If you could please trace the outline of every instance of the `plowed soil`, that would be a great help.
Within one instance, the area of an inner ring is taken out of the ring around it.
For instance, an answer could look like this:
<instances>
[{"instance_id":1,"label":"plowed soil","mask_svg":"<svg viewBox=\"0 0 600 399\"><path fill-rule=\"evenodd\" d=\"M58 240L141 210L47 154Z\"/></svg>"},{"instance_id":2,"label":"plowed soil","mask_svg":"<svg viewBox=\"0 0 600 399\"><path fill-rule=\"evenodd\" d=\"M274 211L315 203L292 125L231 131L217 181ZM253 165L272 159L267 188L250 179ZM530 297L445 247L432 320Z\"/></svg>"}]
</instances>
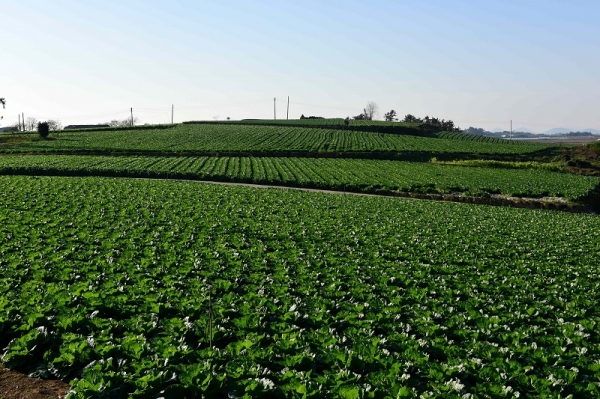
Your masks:
<instances>
[{"instance_id":1,"label":"plowed soil","mask_svg":"<svg viewBox=\"0 0 600 399\"><path fill-rule=\"evenodd\" d=\"M64 398L70 387L67 383L59 380L47 380L36 378L31 378L24 374L11 370L7 369L0 363L0 399L51 399Z\"/></svg>"}]
</instances>

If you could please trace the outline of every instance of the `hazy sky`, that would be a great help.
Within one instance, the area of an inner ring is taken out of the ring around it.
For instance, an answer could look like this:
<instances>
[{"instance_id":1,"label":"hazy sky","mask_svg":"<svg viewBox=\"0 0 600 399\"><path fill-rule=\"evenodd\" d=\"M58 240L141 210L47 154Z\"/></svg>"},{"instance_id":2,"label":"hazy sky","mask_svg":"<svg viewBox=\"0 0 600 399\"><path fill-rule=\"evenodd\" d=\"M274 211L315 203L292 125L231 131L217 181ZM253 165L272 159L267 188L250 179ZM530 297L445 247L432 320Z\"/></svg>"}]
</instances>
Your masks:
<instances>
[{"instance_id":1,"label":"hazy sky","mask_svg":"<svg viewBox=\"0 0 600 399\"><path fill-rule=\"evenodd\" d=\"M382 114L394 108L399 115L434 116L455 121L460 127L508 128L511 118L515 128L526 127L540 132L553 127L600 128L600 0L534 0L292 1L220 1L0 0L0 95L8 101L2 126L16 122L19 112L40 119L60 119L64 124L99 123L128 117L131 106L141 123L170 123L171 104L175 104L175 122L218 118L273 118L273 97L277 98L277 118L285 118L287 96L291 96L290 118L308 115L343 117L359 114L367 101L376 101Z\"/></svg>"}]
</instances>

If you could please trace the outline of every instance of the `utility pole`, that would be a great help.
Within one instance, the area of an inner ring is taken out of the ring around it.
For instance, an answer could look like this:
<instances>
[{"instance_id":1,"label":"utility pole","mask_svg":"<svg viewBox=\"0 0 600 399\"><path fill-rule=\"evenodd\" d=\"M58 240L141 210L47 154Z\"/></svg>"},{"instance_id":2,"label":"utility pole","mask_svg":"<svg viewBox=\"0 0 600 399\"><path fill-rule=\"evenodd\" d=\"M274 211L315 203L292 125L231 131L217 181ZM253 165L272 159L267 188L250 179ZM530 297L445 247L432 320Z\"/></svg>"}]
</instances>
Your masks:
<instances>
[{"instance_id":1,"label":"utility pole","mask_svg":"<svg viewBox=\"0 0 600 399\"><path fill-rule=\"evenodd\" d=\"M133 121L134 121L133 117L132 106L131 108L131 124L132 128L134 124Z\"/></svg>"},{"instance_id":2,"label":"utility pole","mask_svg":"<svg viewBox=\"0 0 600 399\"><path fill-rule=\"evenodd\" d=\"M274 120L276 120L276 98L274 98Z\"/></svg>"},{"instance_id":3,"label":"utility pole","mask_svg":"<svg viewBox=\"0 0 600 399\"><path fill-rule=\"evenodd\" d=\"M174 116L174 106L172 103L172 113L171 124L173 124L174 119L173 114Z\"/></svg>"},{"instance_id":4,"label":"utility pole","mask_svg":"<svg viewBox=\"0 0 600 399\"><path fill-rule=\"evenodd\" d=\"M286 120L289 120L289 97L288 95L287 109Z\"/></svg>"},{"instance_id":5,"label":"utility pole","mask_svg":"<svg viewBox=\"0 0 600 399\"><path fill-rule=\"evenodd\" d=\"M26 125L25 127L25 122L24 113L22 113L22 119L23 131L25 131Z\"/></svg>"},{"instance_id":6,"label":"utility pole","mask_svg":"<svg viewBox=\"0 0 600 399\"><path fill-rule=\"evenodd\" d=\"M18 114L18 131L21 131L21 116L22 115Z\"/></svg>"}]
</instances>

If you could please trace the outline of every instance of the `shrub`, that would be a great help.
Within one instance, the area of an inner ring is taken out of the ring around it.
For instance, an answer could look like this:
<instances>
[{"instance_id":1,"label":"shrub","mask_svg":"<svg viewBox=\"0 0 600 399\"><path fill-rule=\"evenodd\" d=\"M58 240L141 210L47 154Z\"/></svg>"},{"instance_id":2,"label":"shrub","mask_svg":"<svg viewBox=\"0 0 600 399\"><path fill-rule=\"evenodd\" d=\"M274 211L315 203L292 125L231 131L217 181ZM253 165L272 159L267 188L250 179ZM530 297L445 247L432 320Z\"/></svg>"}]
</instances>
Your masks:
<instances>
[{"instance_id":1,"label":"shrub","mask_svg":"<svg viewBox=\"0 0 600 399\"><path fill-rule=\"evenodd\" d=\"M49 126L48 122L39 122L37 128L39 136L44 139L49 135Z\"/></svg>"}]
</instances>

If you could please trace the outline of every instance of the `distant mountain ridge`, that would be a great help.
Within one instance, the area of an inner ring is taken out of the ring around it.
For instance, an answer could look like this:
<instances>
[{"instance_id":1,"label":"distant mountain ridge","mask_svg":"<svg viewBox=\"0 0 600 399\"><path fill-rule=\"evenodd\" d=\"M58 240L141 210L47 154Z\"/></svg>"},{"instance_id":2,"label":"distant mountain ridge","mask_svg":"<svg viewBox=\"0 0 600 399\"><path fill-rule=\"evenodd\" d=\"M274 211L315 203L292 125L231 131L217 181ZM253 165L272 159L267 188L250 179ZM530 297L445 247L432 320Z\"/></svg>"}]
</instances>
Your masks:
<instances>
[{"instance_id":1,"label":"distant mountain ridge","mask_svg":"<svg viewBox=\"0 0 600 399\"><path fill-rule=\"evenodd\" d=\"M524 127L520 127L518 128L513 130L513 131L517 131L522 132L535 134L536 132L528 128Z\"/></svg>"},{"instance_id":2,"label":"distant mountain ridge","mask_svg":"<svg viewBox=\"0 0 600 399\"><path fill-rule=\"evenodd\" d=\"M513 132L519 132L535 134L546 135L567 134L573 132L589 132L595 135L600 135L600 130L591 128L581 129L575 129L560 127L550 129L540 133L534 131L526 127L513 128ZM494 133L500 133L507 132L510 130L497 127L489 130L489 132Z\"/></svg>"},{"instance_id":3,"label":"distant mountain ridge","mask_svg":"<svg viewBox=\"0 0 600 399\"><path fill-rule=\"evenodd\" d=\"M551 135L558 134L564 134L574 132L589 132L593 134L600 134L600 130L596 129L589 128L585 129L578 129L562 128L558 127L560 128L555 128L547 130L548 131L543 132L543 134Z\"/></svg>"}]
</instances>

